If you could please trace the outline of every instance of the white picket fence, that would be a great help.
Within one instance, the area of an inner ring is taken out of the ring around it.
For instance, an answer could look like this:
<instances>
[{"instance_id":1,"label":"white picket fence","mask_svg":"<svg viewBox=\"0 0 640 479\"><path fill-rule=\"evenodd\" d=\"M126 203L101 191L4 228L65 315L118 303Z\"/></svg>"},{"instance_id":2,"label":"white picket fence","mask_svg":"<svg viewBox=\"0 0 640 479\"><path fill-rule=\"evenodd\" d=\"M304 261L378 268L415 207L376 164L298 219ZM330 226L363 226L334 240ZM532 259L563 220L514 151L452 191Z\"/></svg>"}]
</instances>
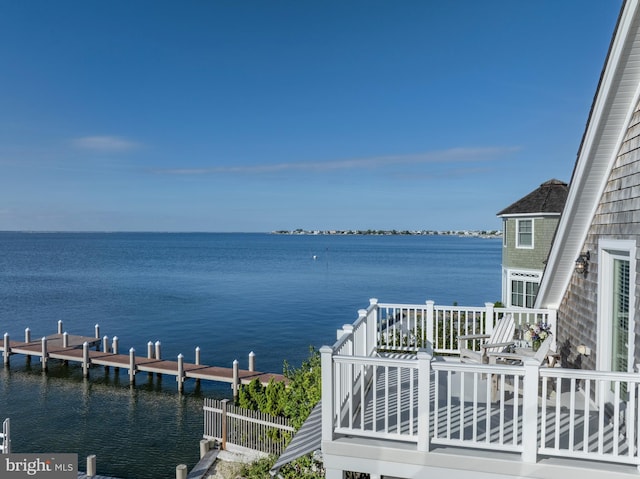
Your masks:
<instances>
[{"instance_id":1,"label":"white picket fence","mask_svg":"<svg viewBox=\"0 0 640 479\"><path fill-rule=\"evenodd\" d=\"M229 444L268 454L281 455L290 440L295 430L288 419L234 406L227 400L216 400L205 397L204 406L204 439L221 441L222 449L226 449Z\"/></svg>"}]
</instances>

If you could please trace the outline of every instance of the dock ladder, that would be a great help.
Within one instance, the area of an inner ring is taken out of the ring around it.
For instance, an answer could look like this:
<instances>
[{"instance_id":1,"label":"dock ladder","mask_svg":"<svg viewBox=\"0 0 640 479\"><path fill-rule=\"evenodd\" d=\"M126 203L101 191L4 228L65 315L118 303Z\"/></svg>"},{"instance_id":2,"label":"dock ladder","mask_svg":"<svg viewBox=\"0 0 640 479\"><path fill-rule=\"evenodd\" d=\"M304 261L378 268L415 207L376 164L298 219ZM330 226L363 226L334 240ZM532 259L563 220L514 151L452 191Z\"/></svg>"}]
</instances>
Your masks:
<instances>
[{"instance_id":1,"label":"dock ladder","mask_svg":"<svg viewBox=\"0 0 640 479\"><path fill-rule=\"evenodd\" d=\"M0 453L5 454L11 454L10 426L10 419L6 418L2 425L2 432L0 435L1 444L0 445Z\"/></svg>"}]
</instances>

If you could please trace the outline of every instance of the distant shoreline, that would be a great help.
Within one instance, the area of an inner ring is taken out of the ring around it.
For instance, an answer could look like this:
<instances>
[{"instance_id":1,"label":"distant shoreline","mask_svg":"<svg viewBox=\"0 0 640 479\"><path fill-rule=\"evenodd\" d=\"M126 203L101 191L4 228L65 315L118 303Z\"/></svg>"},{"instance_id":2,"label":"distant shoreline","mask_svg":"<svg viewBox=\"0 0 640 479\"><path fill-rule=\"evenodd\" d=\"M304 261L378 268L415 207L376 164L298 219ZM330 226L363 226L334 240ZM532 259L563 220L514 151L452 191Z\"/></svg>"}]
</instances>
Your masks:
<instances>
[{"instance_id":1,"label":"distant shoreline","mask_svg":"<svg viewBox=\"0 0 640 479\"><path fill-rule=\"evenodd\" d=\"M444 231L424 230L325 230L307 230L298 229L294 230L277 230L272 232L272 234L283 235L366 235L389 236L399 235L410 236L452 236L481 238L498 239L502 238L502 232L497 230L448 230Z\"/></svg>"}]
</instances>

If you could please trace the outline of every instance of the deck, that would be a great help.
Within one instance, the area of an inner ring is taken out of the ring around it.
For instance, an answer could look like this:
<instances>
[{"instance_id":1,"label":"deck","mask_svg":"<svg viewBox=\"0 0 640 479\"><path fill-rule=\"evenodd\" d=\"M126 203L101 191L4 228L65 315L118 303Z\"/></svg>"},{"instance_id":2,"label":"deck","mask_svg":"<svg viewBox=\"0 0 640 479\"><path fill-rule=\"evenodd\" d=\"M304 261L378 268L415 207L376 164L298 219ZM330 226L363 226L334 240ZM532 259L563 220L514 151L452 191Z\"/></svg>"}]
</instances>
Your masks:
<instances>
[{"instance_id":1,"label":"deck","mask_svg":"<svg viewBox=\"0 0 640 479\"><path fill-rule=\"evenodd\" d=\"M455 478L504 476L540 478L579 474L584 478L600 477L605 470L609 477L637 477L640 463L640 376L636 374L568 369L552 367L539 355L516 362L496 364L464 364L456 356L455 334L467 333L471 327L481 329L506 310L458 308L447 307L440 311L433 305L380 305L373 301L368 310L361 310L357 321L339 331L339 339L334 345L322 347L322 447L328 479L340 476L341 471L357 471L379 476L409 478L433 476ZM528 312L546 319L546 311Z\"/></svg>"}]
</instances>

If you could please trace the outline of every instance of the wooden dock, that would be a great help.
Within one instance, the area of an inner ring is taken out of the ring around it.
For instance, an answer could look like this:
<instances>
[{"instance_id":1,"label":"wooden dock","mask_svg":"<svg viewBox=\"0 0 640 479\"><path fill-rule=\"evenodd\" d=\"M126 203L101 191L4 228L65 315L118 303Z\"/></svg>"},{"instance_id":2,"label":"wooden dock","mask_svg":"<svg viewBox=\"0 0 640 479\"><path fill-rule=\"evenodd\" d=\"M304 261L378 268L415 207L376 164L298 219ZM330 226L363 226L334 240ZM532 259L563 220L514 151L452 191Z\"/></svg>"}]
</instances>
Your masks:
<instances>
[{"instance_id":1,"label":"wooden dock","mask_svg":"<svg viewBox=\"0 0 640 479\"><path fill-rule=\"evenodd\" d=\"M71 335L62 331L62 323L58 322L58 333L47 336L35 341L31 340L29 328L25 329L25 341L13 341L6 332L0 346L5 366L9 366L11 356L17 354L32 357L40 357L43 371L47 370L48 360L53 359L82 364L84 376L88 378L90 367L97 366L120 368L128 370L131 384L135 384L135 376L137 372L143 372L174 376L178 385L178 390L182 393L185 379L191 379L230 383L236 398L241 384L248 384L256 378L265 386L272 380L277 382L286 380L282 374L258 372L254 370L254 353L249 353L249 370L240 370L236 359L230 368L200 364L200 349L196 348L195 363L185 363L183 355L179 354L176 361L161 359L160 343L148 343L147 356L137 356L133 348L129 349L128 354L118 354L118 338L114 337L111 347L107 337L101 338L97 324L95 336L87 336Z\"/></svg>"}]
</instances>

